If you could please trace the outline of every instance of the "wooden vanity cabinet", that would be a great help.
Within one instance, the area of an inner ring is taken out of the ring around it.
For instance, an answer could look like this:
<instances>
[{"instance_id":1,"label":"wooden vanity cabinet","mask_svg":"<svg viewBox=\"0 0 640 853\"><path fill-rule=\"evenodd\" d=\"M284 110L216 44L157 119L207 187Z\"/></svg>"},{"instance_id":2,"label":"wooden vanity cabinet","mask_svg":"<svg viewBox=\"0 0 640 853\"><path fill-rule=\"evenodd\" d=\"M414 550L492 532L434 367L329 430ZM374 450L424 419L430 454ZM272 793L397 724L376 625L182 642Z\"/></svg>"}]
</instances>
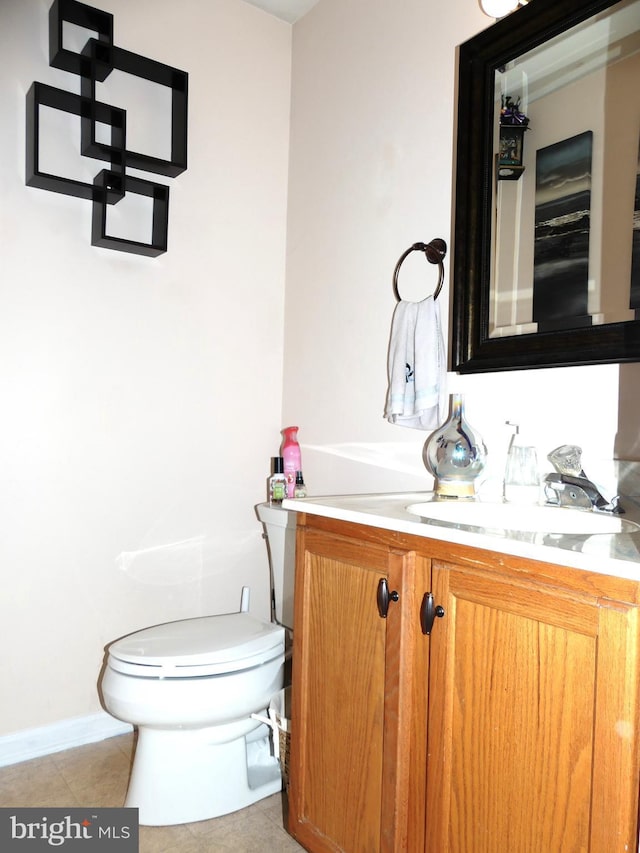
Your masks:
<instances>
[{"instance_id":1,"label":"wooden vanity cabinet","mask_svg":"<svg viewBox=\"0 0 640 853\"><path fill-rule=\"evenodd\" d=\"M639 583L626 580L304 514L298 521L289 830L307 850L352 853L542 853L636 851L639 783L640 673ZM425 593L444 611L427 637L420 627ZM398 595L383 619L378 612L377 590L382 577Z\"/></svg>"}]
</instances>

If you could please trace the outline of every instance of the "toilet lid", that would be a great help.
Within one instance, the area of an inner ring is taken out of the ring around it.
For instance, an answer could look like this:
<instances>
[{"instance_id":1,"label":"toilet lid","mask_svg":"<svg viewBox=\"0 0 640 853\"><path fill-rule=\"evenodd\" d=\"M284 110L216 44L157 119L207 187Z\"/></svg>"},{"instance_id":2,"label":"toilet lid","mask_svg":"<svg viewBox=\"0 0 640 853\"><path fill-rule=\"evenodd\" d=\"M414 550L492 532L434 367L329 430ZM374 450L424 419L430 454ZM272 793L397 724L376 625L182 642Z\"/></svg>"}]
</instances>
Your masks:
<instances>
[{"instance_id":1,"label":"toilet lid","mask_svg":"<svg viewBox=\"0 0 640 853\"><path fill-rule=\"evenodd\" d=\"M148 628L119 639L109 646L109 665L118 671L131 675L161 678L182 678L221 674L250 668L272 660L284 652L284 630L281 626L256 620L247 613L233 613L171 622Z\"/></svg>"}]
</instances>

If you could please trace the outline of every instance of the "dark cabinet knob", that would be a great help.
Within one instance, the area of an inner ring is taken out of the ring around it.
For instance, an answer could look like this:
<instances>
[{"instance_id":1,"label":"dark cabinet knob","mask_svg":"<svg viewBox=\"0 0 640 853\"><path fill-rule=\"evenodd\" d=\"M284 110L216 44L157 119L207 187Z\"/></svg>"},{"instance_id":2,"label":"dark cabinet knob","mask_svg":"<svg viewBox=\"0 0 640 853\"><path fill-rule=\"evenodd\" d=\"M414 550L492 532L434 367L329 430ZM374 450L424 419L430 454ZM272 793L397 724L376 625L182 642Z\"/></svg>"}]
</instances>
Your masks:
<instances>
[{"instance_id":1,"label":"dark cabinet knob","mask_svg":"<svg viewBox=\"0 0 640 853\"><path fill-rule=\"evenodd\" d=\"M433 593L429 592L424 594L420 612L420 617L422 632L426 635L430 635L436 618L441 618L445 616L445 611L443 607L439 605L435 605Z\"/></svg>"},{"instance_id":2,"label":"dark cabinet knob","mask_svg":"<svg viewBox=\"0 0 640 853\"><path fill-rule=\"evenodd\" d=\"M390 592L387 579L382 577L379 581L377 591L377 604L380 616L383 618L387 617L389 605L390 601L397 602L399 599L399 593L395 590Z\"/></svg>"}]
</instances>

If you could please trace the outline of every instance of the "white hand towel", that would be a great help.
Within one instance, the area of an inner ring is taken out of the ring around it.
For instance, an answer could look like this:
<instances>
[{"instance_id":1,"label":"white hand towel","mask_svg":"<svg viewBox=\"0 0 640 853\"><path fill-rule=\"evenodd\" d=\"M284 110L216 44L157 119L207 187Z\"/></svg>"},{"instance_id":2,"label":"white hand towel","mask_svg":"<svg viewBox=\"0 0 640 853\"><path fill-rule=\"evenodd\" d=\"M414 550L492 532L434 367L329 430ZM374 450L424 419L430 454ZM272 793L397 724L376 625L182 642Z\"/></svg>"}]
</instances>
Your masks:
<instances>
[{"instance_id":1,"label":"white hand towel","mask_svg":"<svg viewBox=\"0 0 640 853\"><path fill-rule=\"evenodd\" d=\"M430 296L420 302L399 301L393 313L389 351L388 372L389 384L386 403L385 416L390 423L420 429L435 429L443 423L446 417L446 359L440 319L439 303Z\"/></svg>"}]
</instances>

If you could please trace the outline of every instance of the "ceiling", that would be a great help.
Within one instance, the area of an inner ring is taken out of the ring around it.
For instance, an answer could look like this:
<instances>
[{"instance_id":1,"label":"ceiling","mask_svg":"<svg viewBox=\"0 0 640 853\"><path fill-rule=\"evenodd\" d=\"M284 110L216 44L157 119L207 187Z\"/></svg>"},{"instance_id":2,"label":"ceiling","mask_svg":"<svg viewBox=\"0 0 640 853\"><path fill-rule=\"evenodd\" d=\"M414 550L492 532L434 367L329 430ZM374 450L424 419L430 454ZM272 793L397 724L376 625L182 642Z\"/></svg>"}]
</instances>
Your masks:
<instances>
[{"instance_id":1,"label":"ceiling","mask_svg":"<svg viewBox=\"0 0 640 853\"><path fill-rule=\"evenodd\" d=\"M251 4L260 8L277 17L288 22L293 23L305 15L320 0L245 0Z\"/></svg>"}]
</instances>

